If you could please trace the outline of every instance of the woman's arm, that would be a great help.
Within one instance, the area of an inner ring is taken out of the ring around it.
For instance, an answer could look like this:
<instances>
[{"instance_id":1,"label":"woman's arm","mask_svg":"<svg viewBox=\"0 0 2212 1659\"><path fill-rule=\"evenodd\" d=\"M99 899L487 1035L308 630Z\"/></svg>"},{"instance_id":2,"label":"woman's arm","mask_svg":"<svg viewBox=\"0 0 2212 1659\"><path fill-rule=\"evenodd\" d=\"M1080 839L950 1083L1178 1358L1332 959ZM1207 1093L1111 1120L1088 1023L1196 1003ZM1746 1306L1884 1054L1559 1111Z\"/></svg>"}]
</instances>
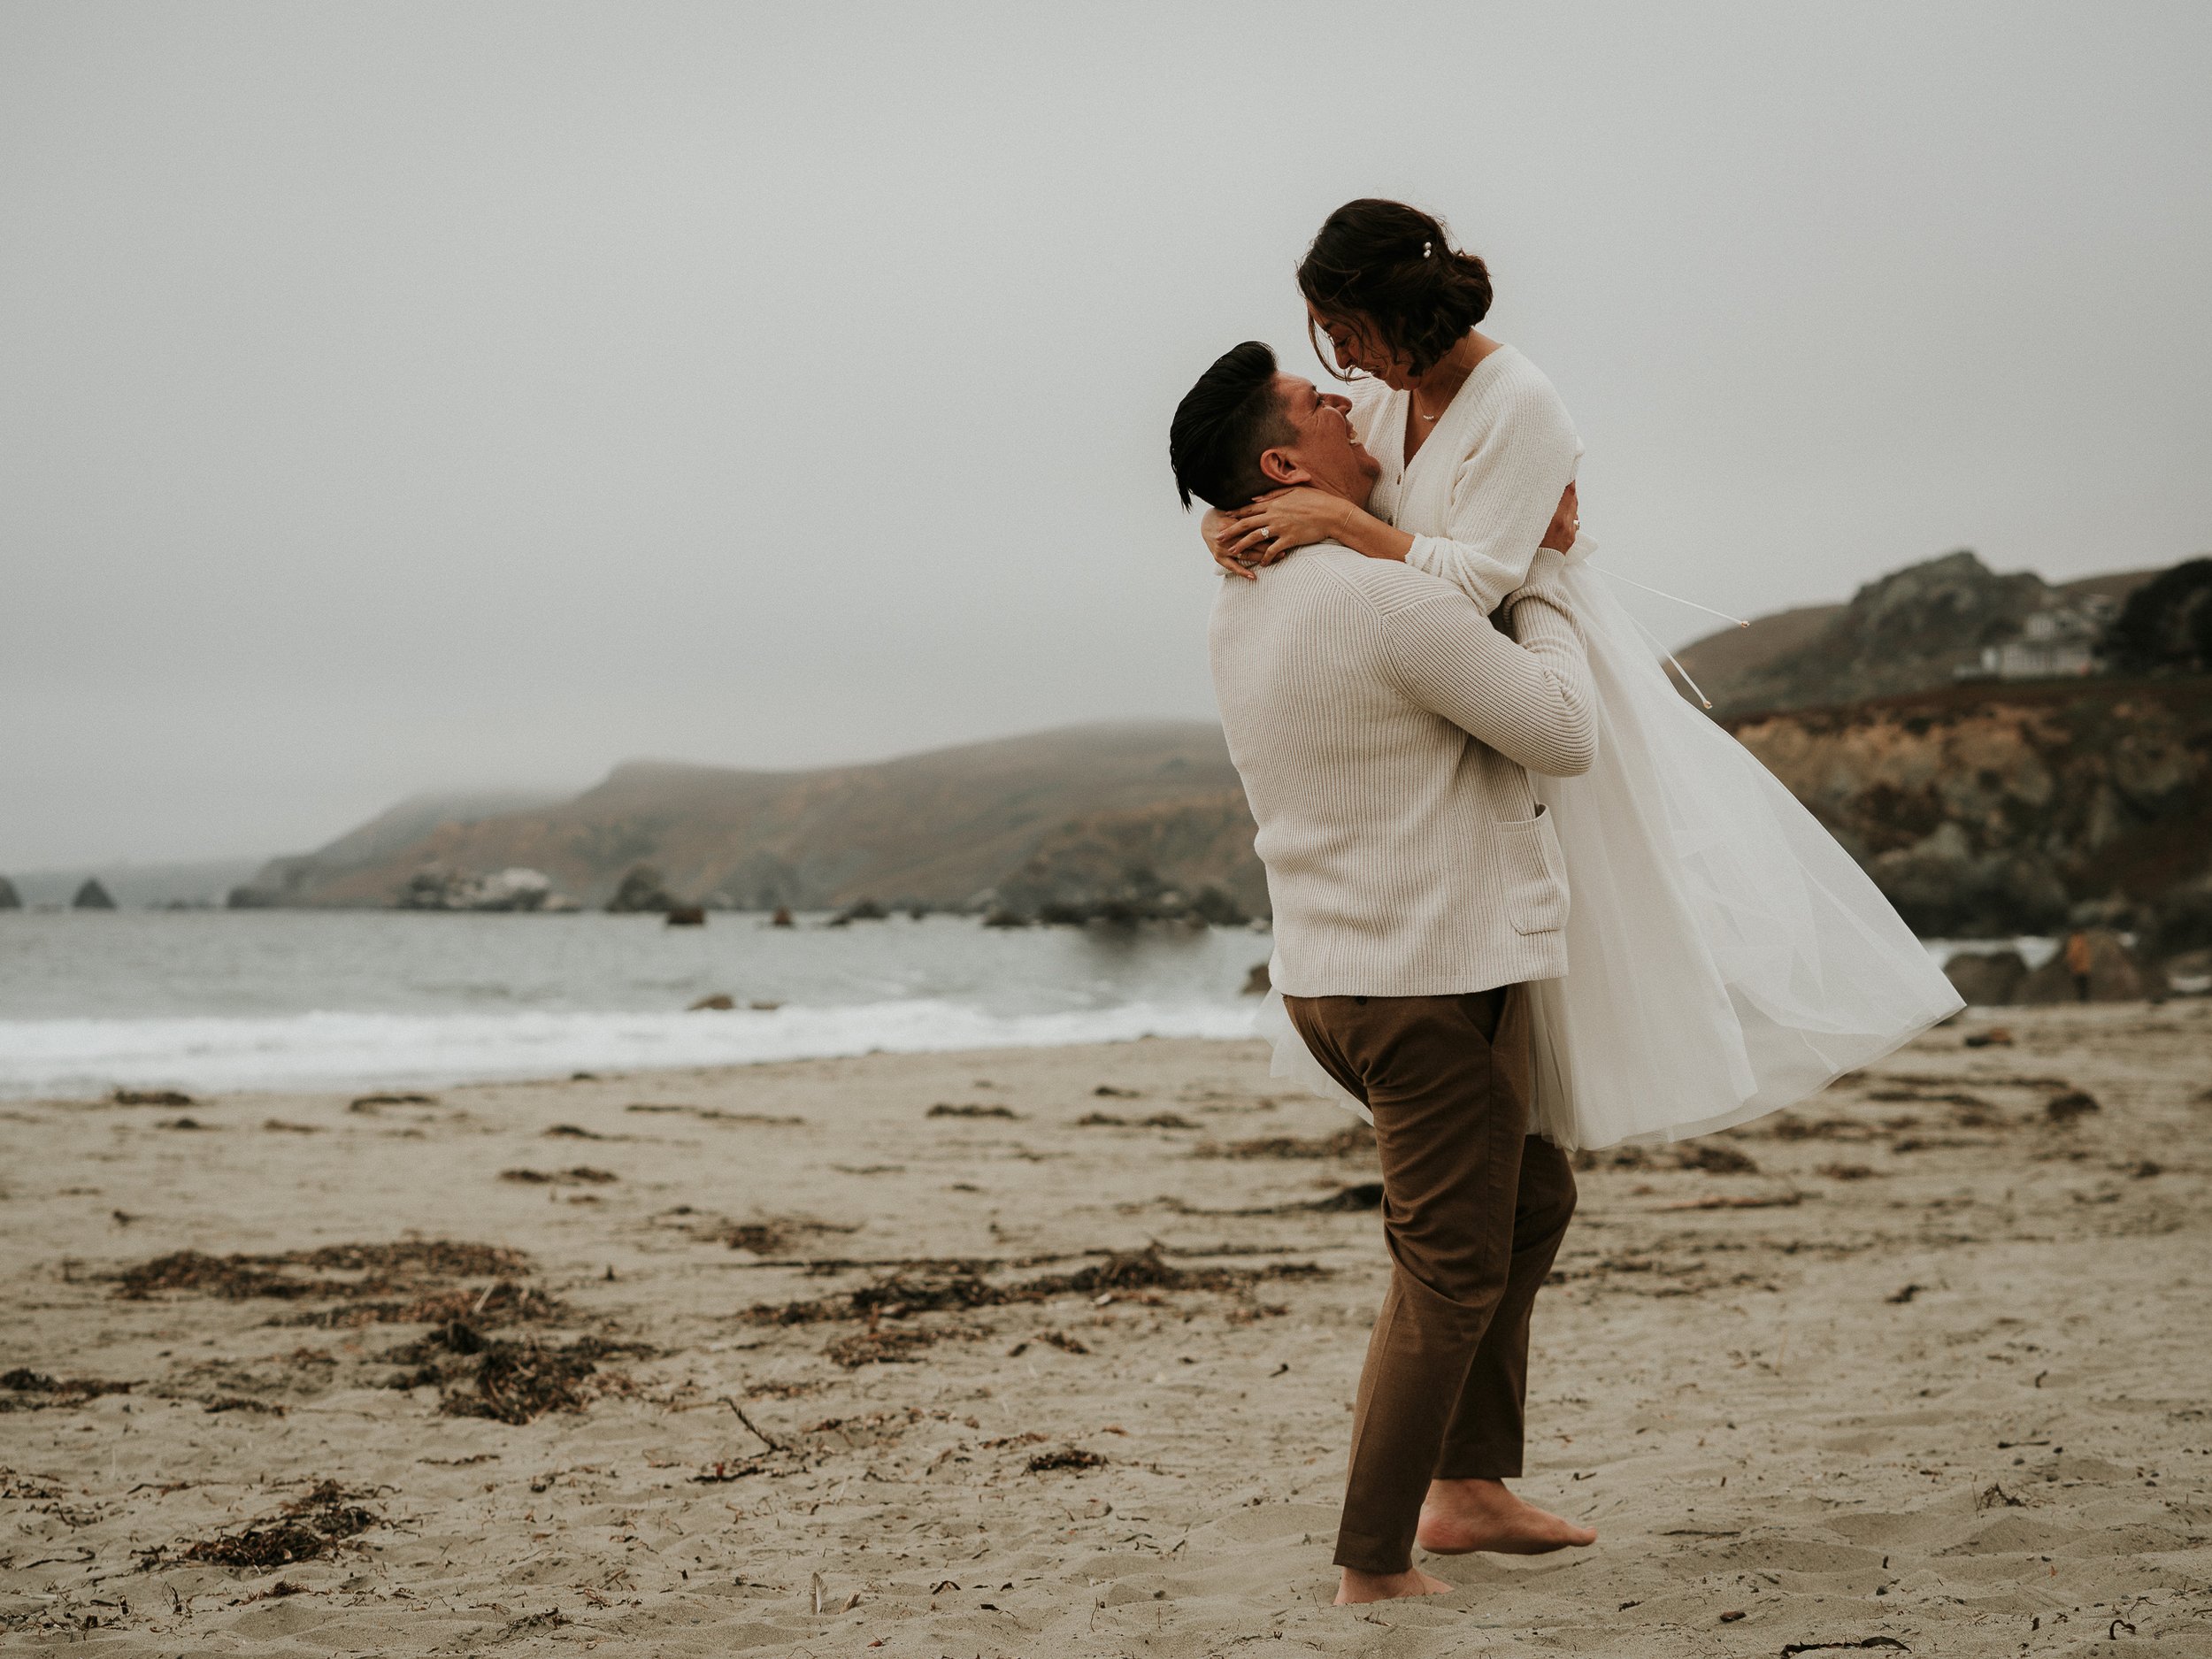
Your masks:
<instances>
[{"instance_id":1,"label":"woman's arm","mask_svg":"<svg viewBox=\"0 0 2212 1659\"><path fill-rule=\"evenodd\" d=\"M1272 500L1290 503L1267 517L1266 524L1292 526L1270 537L1240 528L1240 515L1209 510L1201 528L1217 564L1230 574L1249 578L1300 546L1332 539L1370 557L1407 562L1453 582L1490 612L1501 599L1525 585L1529 564L1538 549L1571 551L1578 531L1578 496L1571 477L1555 503L1536 547L1517 565L1492 556L1478 545L1440 537L1413 537L1341 499L1309 488L1280 492ZM1479 586L1503 581L1496 599L1486 599ZM1433 564L1423 564L1409 555L1413 549L1424 549Z\"/></svg>"},{"instance_id":2,"label":"woman's arm","mask_svg":"<svg viewBox=\"0 0 2212 1659\"><path fill-rule=\"evenodd\" d=\"M1571 492L1581 447L1563 406L1547 380L1532 375L1455 470L1445 535L1415 537L1404 561L1458 587L1487 612L1525 584L1532 562L1540 548L1554 546L1561 512L1572 507Z\"/></svg>"},{"instance_id":3,"label":"woman's arm","mask_svg":"<svg viewBox=\"0 0 2212 1659\"><path fill-rule=\"evenodd\" d=\"M1234 511L1209 511L1202 521L1202 533L1217 563L1229 574L1248 577L1302 546L1332 539L1370 557L1402 562L1417 540L1345 499L1315 488L1301 487L1272 492Z\"/></svg>"}]
</instances>

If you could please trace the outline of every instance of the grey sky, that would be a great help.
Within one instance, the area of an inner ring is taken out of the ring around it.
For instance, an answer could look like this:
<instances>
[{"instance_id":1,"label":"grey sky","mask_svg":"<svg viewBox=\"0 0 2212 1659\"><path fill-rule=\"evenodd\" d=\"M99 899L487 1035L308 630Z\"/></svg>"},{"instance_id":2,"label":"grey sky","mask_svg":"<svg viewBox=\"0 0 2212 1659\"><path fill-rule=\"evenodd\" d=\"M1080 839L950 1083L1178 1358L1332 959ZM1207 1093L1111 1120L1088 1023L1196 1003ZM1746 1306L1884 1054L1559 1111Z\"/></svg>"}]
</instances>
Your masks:
<instances>
[{"instance_id":1,"label":"grey sky","mask_svg":"<svg viewBox=\"0 0 2212 1659\"><path fill-rule=\"evenodd\" d=\"M2200 4L1248 5L83 4L0 9L0 866L295 849L425 786L586 783L632 755L782 766L856 759L1082 718L1210 713L1202 624L1213 582L1162 458L1172 403L1217 350L1256 334L1310 373L1290 268L1325 211L1355 194L1399 195L1436 209L1494 265L1494 327L1548 370L1585 434L1584 514L1616 565L1639 580L1747 612L1840 595L1878 572L1960 545L2055 578L2180 557L2211 547L2212 9ZM1699 618L1647 611L1677 640Z\"/></svg>"}]
</instances>

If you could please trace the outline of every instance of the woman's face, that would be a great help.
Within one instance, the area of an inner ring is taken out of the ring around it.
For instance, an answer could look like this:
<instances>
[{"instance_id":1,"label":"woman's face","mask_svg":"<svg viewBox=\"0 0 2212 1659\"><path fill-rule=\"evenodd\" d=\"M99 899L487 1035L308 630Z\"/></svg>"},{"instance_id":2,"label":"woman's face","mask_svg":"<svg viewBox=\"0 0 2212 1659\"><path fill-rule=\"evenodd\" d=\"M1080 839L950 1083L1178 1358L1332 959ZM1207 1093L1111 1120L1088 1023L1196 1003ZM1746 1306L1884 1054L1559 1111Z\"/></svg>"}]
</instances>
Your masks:
<instances>
[{"instance_id":1,"label":"woman's face","mask_svg":"<svg viewBox=\"0 0 2212 1659\"><path fill-rule=\"evenodd\" d=\"M1307 308L1311 324L1327 338L1339 371L1346 373L1359 372L1373 376L1395 390L1407 390L1418 382L1418 377L1412 373L1410 359L1383 344L1379 333L1366 319L1334 318L1323 314L1308 301Z\"/></svg>"}]
</instances>

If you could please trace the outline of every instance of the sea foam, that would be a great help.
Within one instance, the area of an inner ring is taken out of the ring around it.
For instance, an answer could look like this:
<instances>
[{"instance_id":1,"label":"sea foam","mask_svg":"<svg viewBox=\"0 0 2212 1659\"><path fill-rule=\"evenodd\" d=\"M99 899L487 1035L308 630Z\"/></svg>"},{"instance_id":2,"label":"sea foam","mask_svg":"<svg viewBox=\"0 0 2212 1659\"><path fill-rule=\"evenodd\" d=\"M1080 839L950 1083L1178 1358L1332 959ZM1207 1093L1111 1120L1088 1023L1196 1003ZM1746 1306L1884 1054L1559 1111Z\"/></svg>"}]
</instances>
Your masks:
<instances>
[{"instance_id":1,"label":"sea foam","mask_svg":"<svg viewBox=\"0 0 2212 1659\"><path fill-rule=\"evenodd\" d=\"M1243 1038L1253 1033L1250 1007L1222 1002L1137 1003L1056 1012L996 1015L949 1000L907 999L868 1004L695 1012L311 1013L263 1017L64 1018L0 1020L0 1096L79 1097L123 1087L162 1086L204 1092L347 1089L366 1087L432 1087L465 1082L857 1055L1118 1041L1146 1037Z\"/></svg>"}]
</instances>

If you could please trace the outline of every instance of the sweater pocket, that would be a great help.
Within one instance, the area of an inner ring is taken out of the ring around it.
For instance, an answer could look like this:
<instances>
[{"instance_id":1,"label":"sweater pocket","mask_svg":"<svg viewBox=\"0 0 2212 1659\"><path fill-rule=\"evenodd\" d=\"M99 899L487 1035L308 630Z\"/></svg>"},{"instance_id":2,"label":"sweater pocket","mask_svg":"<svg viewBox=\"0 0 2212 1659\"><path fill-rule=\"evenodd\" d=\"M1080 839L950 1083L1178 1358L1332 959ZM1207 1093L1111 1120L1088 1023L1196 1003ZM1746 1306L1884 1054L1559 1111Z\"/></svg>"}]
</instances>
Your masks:
<instances>
[{"instance_id":1,"label":"sweater pocket","mask_svg":"<svg viewBox=\"0 0 2212 1659\"><path fill-rule=\"evenodd\" d=\"M1540 804L1533 818L1494 826L1503 900L1509 922L1517 933L1531 934L1557 931L1566 926L1571 899L1563 853L1548 808Z\"/></svg>"}]
</instances>

